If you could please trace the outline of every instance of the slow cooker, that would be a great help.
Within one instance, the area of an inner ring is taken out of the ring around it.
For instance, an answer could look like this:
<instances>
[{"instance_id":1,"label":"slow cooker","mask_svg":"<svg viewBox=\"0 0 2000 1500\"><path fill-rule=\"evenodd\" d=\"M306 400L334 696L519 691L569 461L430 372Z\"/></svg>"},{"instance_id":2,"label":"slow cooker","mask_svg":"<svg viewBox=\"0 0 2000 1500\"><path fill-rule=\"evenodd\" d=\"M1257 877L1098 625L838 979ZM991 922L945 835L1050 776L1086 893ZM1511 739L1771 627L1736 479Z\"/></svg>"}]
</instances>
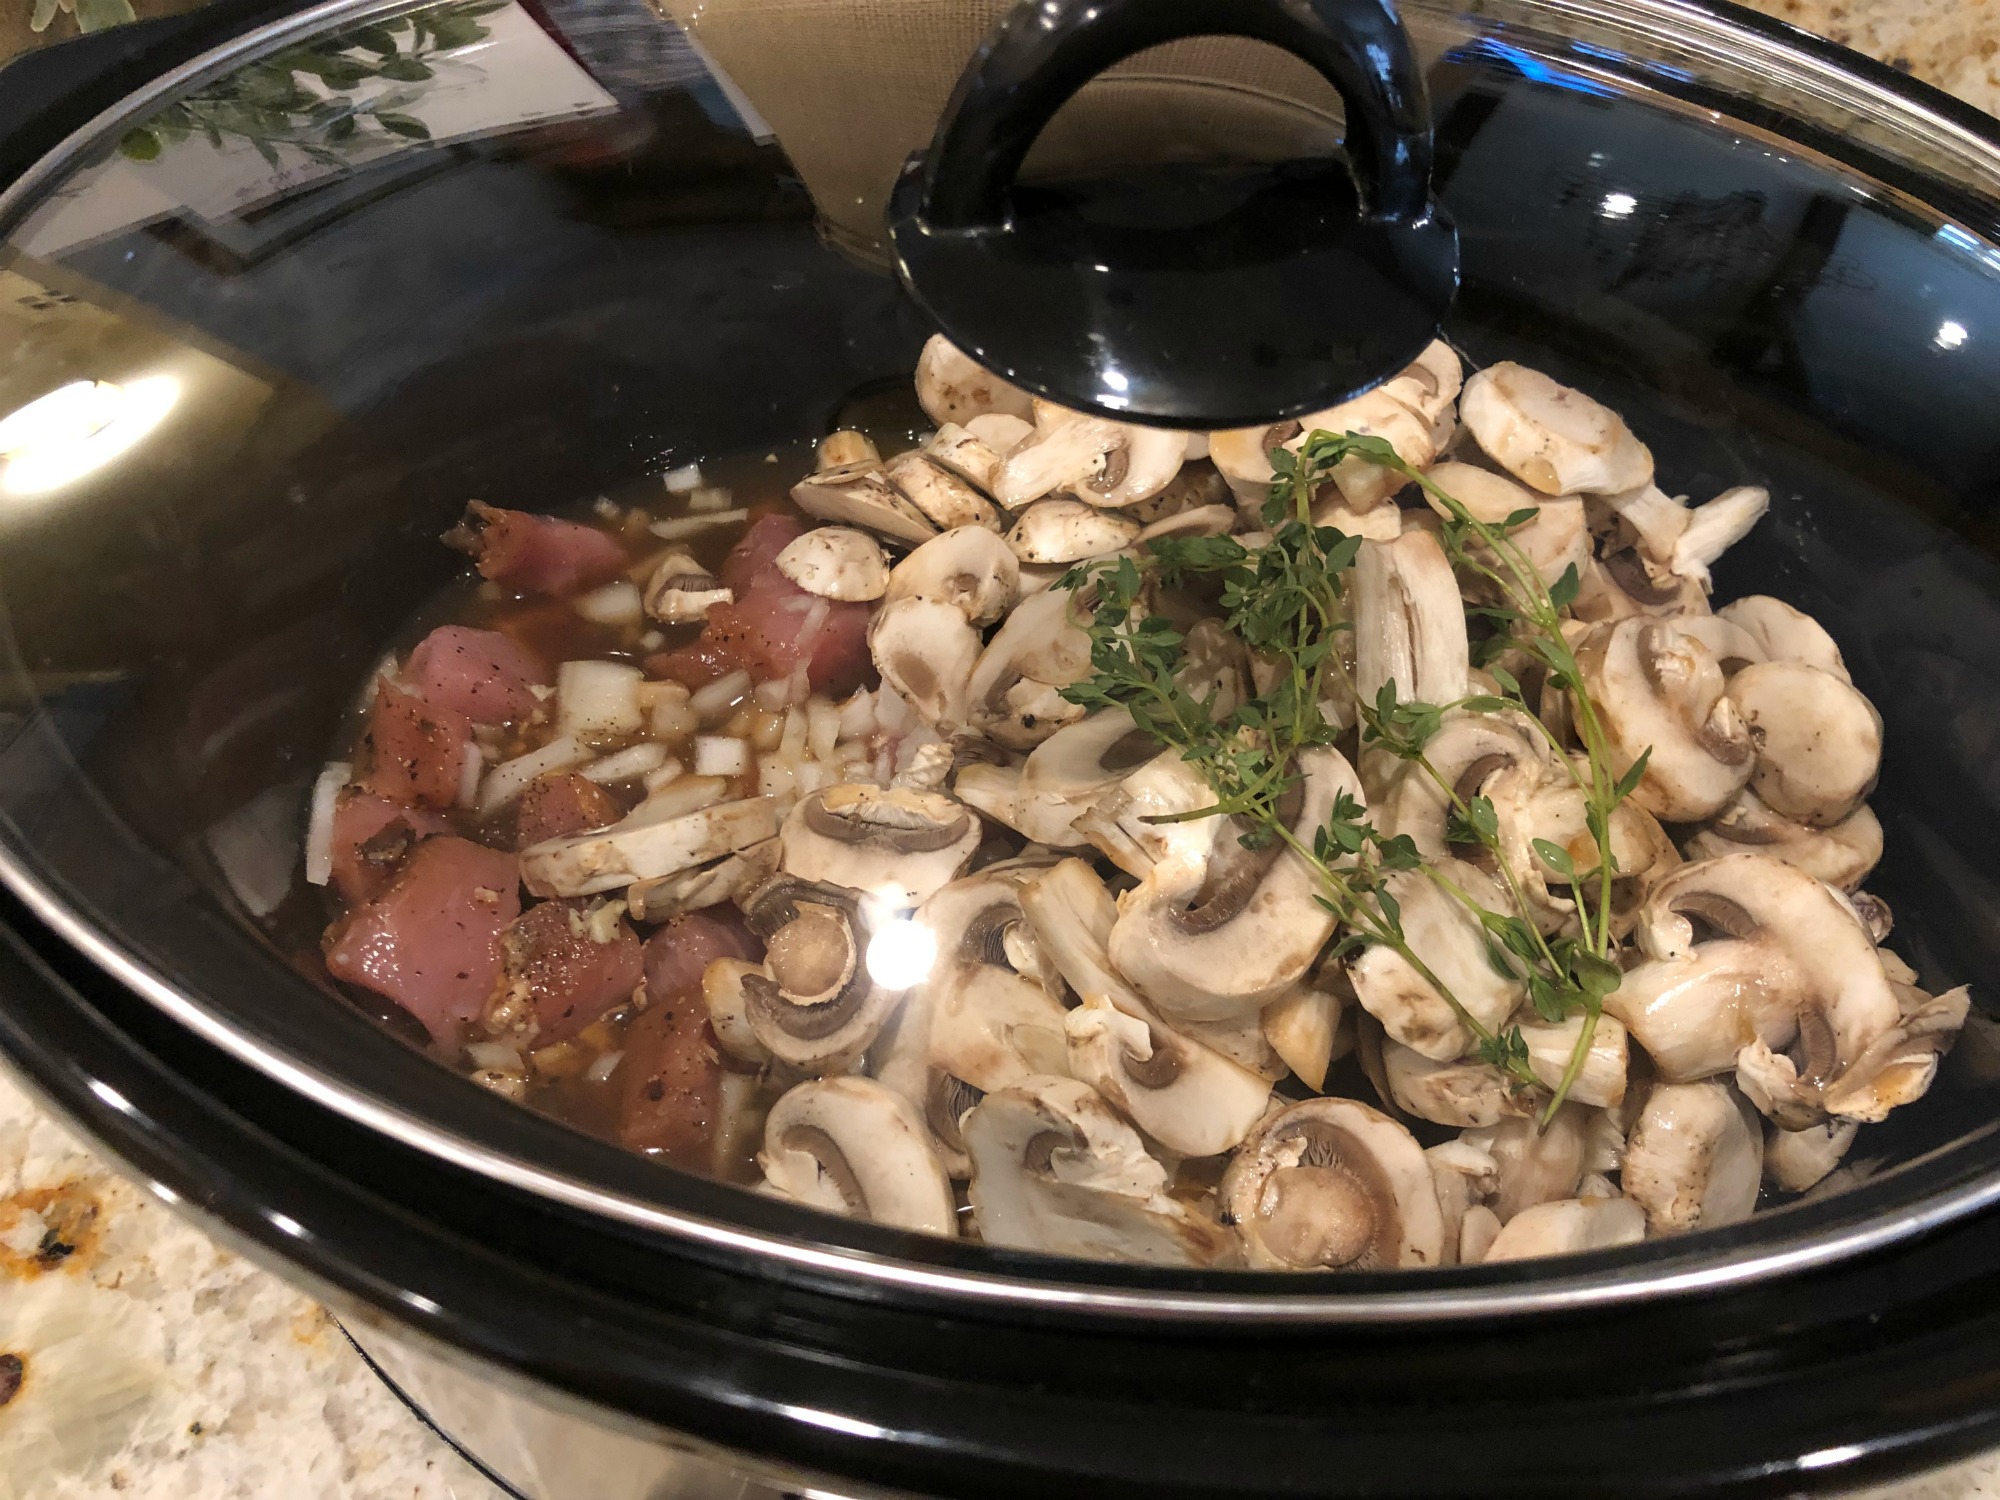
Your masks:
<instances>
[{"instance_id":1,"label":"slow cooker","mask_svg":"<svg viewBox=\"0 0 2000 1500\"><path fill-rule=\"evenodd\" d=\"M549 510L694 459L827 433L903 379L932 325L891 274L885 218L903 161L929 141L961 67L1006 8L997 2L708 0L663 14L592 2L219 4L22 60L0 76L0 411L81 380L140 394L77 453L0 491L7 690L0 774L0 1047L40 1094L161 1195L329 1301L392 1381L503 1482L538 1499L765 1493L1008 1496L1775 1494L1852 1487L2000 1443L2000 1090L1990 1040L1954 1050L1933 1097L1878 1130L1880 1171L1732 1228L1534 1265L1328 1276L1172 1271L1062 1262L838 1220L651 1164L468 1085L308 978L295 878L305 798L353 690L399 622L451 569L432 540L471 494ZM1445 330L1475 360L1521 357L1602 393L1693 489L1768 482L1773 521L1721 564L1725 589L1754 579L1823 619L1891 729L1877 805L1890 839L1880 884L1925 975L1986 991L1999 954L1995 493L2000 464L2000 126L1912 80L1745 11L1687 0L1417 0L1403 9L1434 116L1433 192L1458 233L1458 291ZM1185 3L1184 39L1110 67L1052 119L1022 172L1107 162L1327 155L1342 139L1341 96L1295 57L1201 34L1206 6ZM406 16L435 44L352 140L314 135L313 99L358 88L339 60ZM272 84L297 68L325 86L302 102Z\"/></svg>"}]
</instances>

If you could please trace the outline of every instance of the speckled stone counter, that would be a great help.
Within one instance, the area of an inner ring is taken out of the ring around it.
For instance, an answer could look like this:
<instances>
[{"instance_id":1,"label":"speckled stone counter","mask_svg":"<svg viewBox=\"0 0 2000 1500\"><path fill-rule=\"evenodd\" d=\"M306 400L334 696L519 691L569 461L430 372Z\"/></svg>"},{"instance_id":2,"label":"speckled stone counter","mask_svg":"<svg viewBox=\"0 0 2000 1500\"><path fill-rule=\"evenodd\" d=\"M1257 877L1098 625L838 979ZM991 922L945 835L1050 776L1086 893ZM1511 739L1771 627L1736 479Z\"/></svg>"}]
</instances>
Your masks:
<instances>
[{"instance_id":1,"label":"speckled stone counter","mask_svg":"<svg viewBox=\"0 0 2000 1500\"><path fill-rule=\"evenodd\" d=\"M374 1376L320 1307L219 1246L106 1167L0 1074L0 1500L498 1500L500 1493L404 1408ZM1754 8L1868 53L1989 111L2000 112L2000 0L1748 0ZM1871 1500L2000 1500L2000 1454L1870 1495ZM28 0L0 0L0 57L69 29L67 15L42 35L26 34L8 18ZM147 13L188 8L185 0L156 0Z\"/></svg>"}]
</instances>

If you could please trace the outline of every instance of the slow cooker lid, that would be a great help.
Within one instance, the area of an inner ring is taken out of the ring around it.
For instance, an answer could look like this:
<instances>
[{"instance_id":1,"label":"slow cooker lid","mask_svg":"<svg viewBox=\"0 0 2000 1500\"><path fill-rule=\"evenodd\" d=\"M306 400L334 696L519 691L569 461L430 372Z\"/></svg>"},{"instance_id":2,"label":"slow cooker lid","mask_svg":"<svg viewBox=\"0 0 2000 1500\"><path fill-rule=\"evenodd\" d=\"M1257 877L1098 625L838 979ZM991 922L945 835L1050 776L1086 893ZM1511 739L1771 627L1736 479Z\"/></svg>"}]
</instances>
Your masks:
<instances>
[{"instance_id":1,"label":"slow cooker lid","mask_svg":"<svg viewBox=\"0 0 2000 1500\"><path fill-rule=\"evenodd\" d=\"M1707 1287L1861 1251L1980 1208L2000 1193L1990 1094L1947 1090L1899 1123L1898 1166L1853 1192L1714 1234L1538 1268L1310 1279L1148 1272L1050 1262L823 1218L631 1158L457 1081L306 980L287 962L287 916L304 794L350 693L406 611L449 567L429 543L468 494L554 506L689 459L814 435L871 383L901 377L926 329L886 278L848 253L868 246L807 163L825 143L772 122L799 72L810 26L744 48L745 7L710 6L691 34L661 24L643 46L552 4L324 7L190 66L86 128L0 199L17 354L0 380L0 410L57 396L0 477L0 558L13 644L13 728L0 773L5 879L57 932L185 1026L349 1118L495 1177L778 1273L1089 1312L1256 1319L1458 1317ZM1940 980L1980 979L1994 931L1979 875L1999 808L1977 753L1993 693L1978 669L2000 593L1976 539L1995 458L1980 415L2000 392L2000 305L1985 205L2000 174L1986 128L1925 91L1687 6L1412 11L1441 123L1441 191L1466 234L1466 301L1452 335L1481 359L1519 352L1596 383L1686 475L1793 486L1783 539L1747 560L1827 614L1905 742L1883 780L1897 818L1889 895ZM848 52L821 79L896 156L963 50L933 44ZM1280 79L1237 91L1176 149L1216 151L1246 115L1261 143L1331 128L1325 98ZM1110 117L1156 114L1184 74L1237 65L1194 44L1095 86ZM366 104L335 140L316 108L324 91ZM412 36L423 57L355 79L352 58L401 58ZM274 90L300 67L321 81L306 104ZM975 36L997 7L971 7L957 23ZM1089 137L1055 124L1049 157Z\"/></svg>"}]
</instances>

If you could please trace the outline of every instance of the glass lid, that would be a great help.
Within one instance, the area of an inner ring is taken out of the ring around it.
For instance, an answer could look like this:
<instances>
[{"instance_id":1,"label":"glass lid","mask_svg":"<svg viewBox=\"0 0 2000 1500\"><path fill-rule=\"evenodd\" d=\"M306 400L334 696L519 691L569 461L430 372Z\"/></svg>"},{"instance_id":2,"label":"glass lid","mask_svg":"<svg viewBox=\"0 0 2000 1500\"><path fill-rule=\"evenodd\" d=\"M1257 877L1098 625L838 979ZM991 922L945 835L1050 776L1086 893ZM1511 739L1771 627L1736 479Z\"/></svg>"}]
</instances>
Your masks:
<instances>
[{"instance_id":1,"label":"glass lid","mask_svg":"<svg viewBox=\"0 0 2000 1500\"><path fill-rule=\"evenodd\" d=\"M1403 15L1430 90L1436 199L1460 236L1460 291L1441 338L1381 388L1298 421L1209 433L1129 426L1033 400L936 335L888 269L884 209L1000 3L786 6L759 0L459 0L435 5L334 3L229 42L84 127L0 199L0 587L8 652L0 771L0 876L37 917L179 1022L319 1103L469 1169L771 1273L1103 1315L1362 1320L1536 1311L1745 1281L1885 1245L2000 1198L1996 727L2000 157L1983 116L1785 27L1684 3L1411 3ZM1110 168L1188 175L1248 162L1273 180L1341 158L1343 98L1300 59L1247 39L1199 37L1140 52L1083 87L1029 153L1024 204Z\"/></svg>"}]
</instances>

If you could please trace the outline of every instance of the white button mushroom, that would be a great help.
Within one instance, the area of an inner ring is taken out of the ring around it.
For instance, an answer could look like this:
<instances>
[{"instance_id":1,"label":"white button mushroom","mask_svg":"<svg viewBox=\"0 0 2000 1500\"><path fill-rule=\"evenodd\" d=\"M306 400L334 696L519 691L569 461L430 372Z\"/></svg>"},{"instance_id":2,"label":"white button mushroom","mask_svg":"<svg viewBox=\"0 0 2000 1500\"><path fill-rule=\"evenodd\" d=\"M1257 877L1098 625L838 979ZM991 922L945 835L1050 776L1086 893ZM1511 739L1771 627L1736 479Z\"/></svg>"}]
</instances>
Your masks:
<instances>
[{"instance_id":1,"label":"white button mushroom","mask_svg":"<svg viewBox=\"0 0 2000 1500\"><path fill-rule=\"evenodd\" d=\"M1753 595L1737 599L1717 612L1718 616L1743 629L1762 648L1763 660L1796 662L1815 667L1845 682L1852 681L1838 646L1818 620L1771 596Z\"/></svg>"},{"instance_id":2,"label":"white button mushroom","mask_svg":"<svg viewBox=\"0 0 2000 1500\"><path fill-rule=\"evenodd\" d=\"M850 465L880 463L880 454L875 444L865 433L852 429L844 429L833 432L821 440L816 449L817 467L820 471L843 468Z\"/></svg>"},{"instance_id":3,"label":"white button mushroom","mask_svg":"<svg viewBox=\"0 0 2000 1500\"><path fill-rule=\"evenodd\" d=\"M908 1100L872 1080L855 1076L810 1080L787 1091L770 1109L759 1163L769 1188L792 1201L893 1227L952 1237L956 1230L956 1208L946 1174L930 1146L922 1120Z\"/></svg>"},{"instance_id":4,"label":"white button mushroom","mask_svg":"<svg viewBox=\"0 0 2000 1500\"><path fill-rule=\"evenodd\" d=\"M859 892L783 872L751 895L745 906L745 922L767 947L762 967L740 977L744 1022L770 1056L799 1069L820 1075L848 1070L872 1044L900 999L897 993L873 980L866 957L873 925L863 914Z\"/></svg>"},{"instance_id":5,"label":"white button mushroom","mask_svg":"<svg viewBox=\"0 0 2000 1500\"><path fill-rule=\"evenodd\" d=\"M917 398L934 423L966 423L987 413L999 413L1018 418L1028 418L1033 407L1028 394L987 370L941 335L933 335L925 344L919 358L915 379Z\"/></svg>"},{"instance_id":6,"label":"white button mushroom","mask_svg":"<svg viewBox=\"0 0 2000 1500\"><path fill-rule=\"evenodd\" d=\"M1075 618L1076 601L1069 590L1053 589L1024 599L1013 608L986 645L966 685L969 724L1004 747L1027 751L1066 725L1084 718L1085 709L1060 698L1060 689L1081 680L1090 670L1090 638Z\"/></svg>"},{"instance_id":7,"label":"white button mushroom","mask_svg":"<svg viewBox=\"0 0 2000 1500\"><path fill-rule=\"evenodd\" d=\"M702 622L712 604L732 602L733 591L724 587L708 570L685 553L673 552L661 560L649 577L642 595L642 604L646 614L655 620L671 624Z\"/></svg>"},{"instance_id":8,"label":"white button mushroom","mask_svg":"<svg viewBox=\"0 0 2000 1500\"><path fill-rule=\"evenodd\" d=\"M753 798L712 805L679 817L658 821L643 821L638 815L605 829L547 840L521 852L520 863L523 882L531 893L545 898L589 895L684 871L769 839L777 832L775 806L766 798Z\"/></svg>"},{"instance_id":9,"label":"white button mushroom","mask_svg":"<svg viewBox=\"0 0 2000 1500\"><path fill-rule=\"evenodd\" d=\"M1382 1067L1394 1104L1408 1114L1433 1123L1460 1128L1490 1126L1507 1117L1526 1117L1536 1112L1542 1104L1535 1091L1522 1088L1502 1070L1490 1064L1467 1059L1439 1063L1389 1038L1382 1046Z\"/></svg>"},{"instance_id":10,"label":"white button mushroom","mask_svg":"<svg viewBox=\"0 0 2000 1500\"><path fill-rule=\"evenodd\" d=\"M1286 1066L1314 1092L1324 1091L1329 1066L1353 1047L1353 1027L1346 1024L1346 999L1323 981L1308 980L1266 1006L1259 1016L1264 1037Z\"/></svg>"},{"instance_id":11,"label":"white button mushroom","mask_svg":"<svg viewBox=\"0 0 2000 1500\"><path fill-rule=\"evenodd\" d=\"M866 461L841 468L814 473L794 486L791 493L794 502L805 514L826 521L859 527L901 543L917 545L937 534L939 528L888 479L880 466Z\"/></svg>"},{"instance_id":12,"label":"white button mushroom","mask_svg":"<svg viewBox=\"0 0 2000 1500\"><path fill-rule=\"evenodd\" d=\"M1021 950L1016 935L1027 926L1016 881L982 872L944 885L919 908L915 920L936 937L938 957L919 994L930 1015L926 1057L930 1068L986 1094L1024 1083L1036 1075L1064 1075L1069 1071L1063 1007L1038 975L1021 972L1013 956ZM956 1140L955 1118L946 1139Z\"/></svg>"},{"instance_id":13,"label":"white button mushroom","mask_svg":"<svg viewBox=\"0 0 2000 1500\"><path fill-rule=\"evenodd\" d=\"M1689 859L1712 858L1731 853L1754 852L1768 854L1845 891L1856 890L1883 857L1883 834L1879 821L1865 802L1839 821L1823 829L1812 829L1776 814L1748 786L1709 821L1689 836L1683 848Z\"/></svg>"},{"instance_id":14,"label":"white button mushroom","mask_svg":"<svg viewBox=\"0 0 2000 1500\"><path fill-rule=\"evenodd\" d=\"M1005 538L1021 562L1029 564L1069 564L1111 555L1137 542L1142 529L1137 522L1068 497L1039 500L1022 512Z\"/></svg>"},{"instance_id":15,"label":"white button mushroom","mask_svg":"<svg viewBox=\"0 0 2000 1500\"><path fill-rule=\"evenodd\" d=\"M800 799L787 816L781 834L784 871L808 880L826 882L862 891L894 908L915 908L962 872L980 841L979 819L945 793L855 783L820 789Z\"/></svg>"},{"instance_id":16,"label":"white button mushroom","mask_svg":"<svg viewBox=\"0 0 2000 1500\"><path fill-rule=\"evenodd\" d=\"M1353 1099L1321 1098L1297 1104L1269 1116L1237 1153L1223 1179L1220 1196L1227 1219L1234 1225L1249 1266L1260 1269L1373 1270L1444 1263L1443 1219L1429 1161L1411 1133L1385 1115Z\"/></svg>"},{"instance_id":17,"label":"white button mushroom","mask_svg":"<svg viewBox=\"0 0 2000 1500\"><path fill-rule=\"evenodd\" d=\"M990 494L1002 455L970 429L951 422L941 425L922 449L923 455L985 494Z\"/></svg>"},{"instance_id":18,"label":"white button mushroom","mask_svg":"<svg viewBox=\"0 0 2000 1500\"><path fill-rule=\"evenodd\" d=\"M1874 785L1881 758L1883 725L1873 705L1851 685L1820 669L1797 662L1771 661L1745 668L1729 679L1728 693L1743 718L1757 752L1750 785L1771 810L1812 827L1827 827L1850 814Z\"/></svg>"},{"instance_id":19,"label":"white button mushroom","mask_svg":"<svg viewBox=\"0 0 2000 1500\"><path fill-rule=\"evenodd\" d=\"M978 632L955 605L919 597L904 597L884 605L871 619L867 633L871 656L885 683L909 702L924 723L946 735L965 723L968 712L966 690L983 648Z\"/></svg>"},{"instance_id":20,"label":"white button mushroom","mask_svg":"<svg viewBox=\"0 0 2000 1500\"><path fill-rule=\"evenodd\" d=\"M1363 542L1352 573L1357 696L1371 705L1384 684L1394 682L1398 700L1447 704L1467 695L1469 652L1463 600L1455 576L1434 536L1415 530L1391 542Z\"/></svg>"},{"instance_id":21,"label":"white button mushroom","mask_svg":"<svg viewBox=\"0 0 2000 1500\"><path fill-rule=\"evenodd\" d=\"M1129 713L1122 709L1102 710L1056 732L1030 752L1020 771L1011 826L1032 840L1057 847L1074 847L1086 841L1071 828L1077 818L1094 806L1100 797L1161 751L1153 736L1137 729Z\"/></svg>"},{"instance_id":22,"label":"white button mushroom","mask_svg":"<svg viewBox=\"0 0 2000 1500\"><path fill-rule=\"evenodd\" d=\"M1129 1263L1193 1266L1224 1264L1235 1257L1228 1233L1167 1195L1166 1169L1146 1151L1138 1134L1089 1086L1071 1079L1047 1078L990 1094L966 1115L961 1129L973 1164L969 1199L980 1238L988 1244Z\"/></svg>"},{"instance_id":23,"label":"white button mushroom","mask_svg":"<svg viewBox=\"0 0 2000 1500\"><path fill-rule=\"evenodd\" d=\"M1612 494L1647 484L1653 473L1653 458L1618 415L1586 395L1516 363L1504 361L1481 370L1466 381L1460 403L1461 418L1484 452L1530 487L1547 495L1583 493Z\"/></svg>"},{"instance_id":24,"label":"white button mushroom","mask_svg":"<svg viewBox=\"0 0 2000 1500\"><path fill-rule=\"evenodd\" d=\"M1762 1170L1763 1135L1747 1105L1726 1086L1713 1082L1659 1085L1650 1093L1629 1140L1621 1173L1626 1195L1643 1209L1651 1233L1669 1234L1730 1225L1749 1217L1755 1206Z\"/></svg>"},{"instance_id":25,"label":"white button mushroom","mask_svg":"<svg viewBox=\"0 0 2000 1500\"><path fill-rule=\"evenodd\" d=\"M1000 503L1012 510L1061 491L1070 493L1097 506L1116 510L1148 499L1165 489L1179 472L1186 453L1186 434L1172 430L1120 424L1039 401L1035 402L1035 434L1012 449L995 472L993 491Z\"/></svg>"},{"instance_id":26,"label":"white button mushroom","mask_svg":"<svg viewBox=\"0 0 2000 1500\"><path fill-rule=\"evenodd\" d=\"M1747 535L1769 509L1769 492L1762 487L1746 486L1732 489L1694 509L1682 534L1676 541L1670 563L1671 572L1695 580L1705 592L1713 586L1708 568L1730 547Z\"/></svg>"},{"instance_id":27,"label":"white button mushroom","mask_svg":"<svg viewBox=\"0 0 2000 1500\"><path fill-rule=\"evenodd\" d=\"M1575 1197L1582 1179L1591 1111L1567 1102L1544 1130L1535 1118L1508 1118L1492 1126L1462 1131L1460 1141L1490 1156L1496 1165L1488 1204L1503 1224L1536 1204Z\"/></svg>"},{"instance_id":28,"label":"white button mushroom","mask_svg":"<svg viewBox=\"0 0 2000 1500\"><path fill-rule=\"evenodd\" d=\"M957 474L935 463L922 452L910 451L890 460L884 467L885 477L941 531L969 525L999 531L1002 527L999 512L987 497Z\"/></svg>"},{"instance_id":29,"label":"white button mushroom","mask_svg":"<svg viewBox=\"0 0 2000 1500\"><path fill-rule=\"evenodd\" d=\"M1765 1183L1780 1191L1802 1193L1817 1185L1842 1162L1857 1136L1860 1124L1850 1120L1830 1120L1795 1131L1787 1131L1774 1124L1767 1125L1764 1156Z\"/></svg>"},{"instance_id":30,"label":"white button mushroom","mask_svg":"<svg viewBox=\"0 0 2000 1500\"><path fill-rule=\"evenodd\" d=\"M880 545L867 533L846 527L828 526L807 531L786 545L778 554L774 563L780 572L807 593L839 601L866 602L882 597L888 588L889 568Z\"/></svg>"},{"instance_id":31,"label":"white button mushroom","mask_svg":"<svg viewBox=\"0 0 2000 1500\"><path fill-rule=\"evenodd\" d=\"M1628 1031L1616 1017L1600 1015L1593 1030L1591 1044L1567 1097L1581 1105L1615 1109L1625 1098L1630 1068ZM1586 1019L1581 1014L1557 1023L1524 1023L1518 1028L1528 1051L1529 1066L1539 1080L1553 1091L1568 1071Z\"/></svg>"},{"instance_id":32,"label":"white button mushroom","mask_svg":"<svg viewBox=\"0 0 2000 1500\"><path fill-rule=\"evenodd\" d=\"M1463 1009L1489 1031L1496 1030L1527 996L1523 980L1501 976L1494 966L1483 926L1467 908L1419 871L1403 871L1386 876L1385 886L1400 908L1402 926L1410 951L1451 990ZM1380 1022L1390 1037L1436 1062L1453 1062L1470 1050L1474 1039L1445 998L1394 948L1373 945L1350 959L1347 972L1361 1006ZM1506 910L1506 894L1490 875L1463 861L1447 860L1433 866L1488 911Z\"/></svg>"},{"instance_id":33,"label":"white button mushroom","mask_svg":"<svg viewBox=\"0 0 2000 1500\"><path fill-rule=\"evenodd\" d=\"M1622 1197L1569 1199L1539 1204L1522 1211L1502 1227L1481 1256L1481 1263L1493 1263L1614 1248L1641 1242L1645 1238L1646 1216L1638 1204Z\"/></svg>"},{"instance_id":34,"label":"white button mushroom","mask_svg":"<svg viewBox=\"0 0 2000 1500\"><path fill-rule=\"evenodd\" d=\"M953 606L973 625L989 625L1002 618L1018 598L1020 566L1013 549L994 531L975 526L954 528L920 545L891 569L885 597L890 601L916 597Z\"/></svg>"}]
</instances>

